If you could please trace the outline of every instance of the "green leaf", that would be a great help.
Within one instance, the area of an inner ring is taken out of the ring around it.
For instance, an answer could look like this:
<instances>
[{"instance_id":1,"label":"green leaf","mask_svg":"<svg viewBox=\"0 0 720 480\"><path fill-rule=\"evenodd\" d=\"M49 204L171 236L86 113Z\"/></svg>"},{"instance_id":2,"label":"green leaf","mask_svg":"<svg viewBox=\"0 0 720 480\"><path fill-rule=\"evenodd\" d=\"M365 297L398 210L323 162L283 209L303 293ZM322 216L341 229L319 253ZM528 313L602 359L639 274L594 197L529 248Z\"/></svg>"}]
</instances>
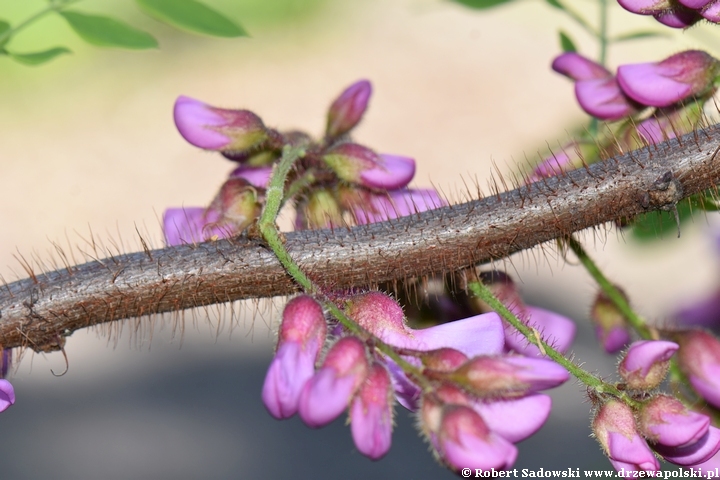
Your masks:
<instances>
[{"instance_id":1,"label":"green leaf","mask_svg":"<svg viewBox=\"0 0 720 480\"><path fill-rule=\"evenodd\" d=\"M574 43L569 36L562 31L559 31L559 39L561 47L564 52L577 52L577 48Z\"/></svg>"},{"instance_id":2,"label":"green leaf","mask_svg":"<svg viewBox=\"0 0 720 480\"><path fill-rule=\"evenodd\" d=\"M678 232L678 227L674 212L660 211L656 211L640 215L633 220L632 235L635 239L644 242L649 242L657 240L663 237L676 237ZM685 223L695 215L703 211L714 211L718 210L717 199L717 194L710 189L700 194L693 195L688 199L682 201L677 204L677 209L681 227Z\"/></svg>"},{"instance_id":3,"label":"green leaf","mask_svg":"<svg viewBox=\"0 0 720 480\"><path fill-rule=\"evenodd\" d=\"M134 28L125 23L109 17L90 15L73 11L60 11L59 13L68 22L71 27L82 39L91 44L103 47L115 47L133 49L140 49L157 48L158 44L154 37L143 31Z\"/></svg>"},{"instance_id":4,"label":"green leaf","mask_svg":"<svg viewBox=\"0 0 720 480\"><path fill-rule=\"evenodd\" d=\"M205 5L194 0L136 0L137 4L150 15L175 27L192 32L222 37L231 37L248 36L247 32L242 27L218 12Z\"/></svg>"},{"instance_id":5,"label":"green leaf","mask_svg":"<svg viewBox=\"0 0 720 480\"><path fill-rule=\"evenodd\" d=\"M470 8L481 10L486 9L492 8L504 4L509 3L514 0L452 0L453 2L461 4Z\"/></svg>"},{"instance_id":6,"label":"green leaf","mask_svg":"<svg viewBox=\"0 0 720 480\"><path fill-rule=\"evenodd\" d=\"M610 42L621 42L635 40L640 39L662 37L668 37L669 35L663 32L647 31L641 31L620 35L612 38Z\"/></svg>"},{"instance_id":7,"label":"green leaf","mask_svg":"<svg viewBox=\"0 0 720 480\"><path fill-rule=\"evenodd\" d=\"M33 66L42 64L47 62L62 54L66 54L73 53L68 48L62 47L55 47L44 51L29 53L25 53L7 52L8 55L16 61L23 64Z\"/></svg>"},{"instance_id":8,"label":"green leaf","mask_svg":"<svg viewBox=\"0 0 720 480\"><path fill-rule=\"evenodd\" d=\"M7 21L1 20L0 21L0 36L2 36L9 30L10 30L11 26ZM0 47L4 46L10 39L10 37L1 40L0 43Z\"/></svg>"},{"instance_id":9,"label":"green leaf","mask_svg":"<svg viewBox=\"0 0 720 480\"><path fill-rule=\"evenodd\" d=\"M565 9L563 5L558 2L560 1L556 0L545 0L547 4L548 4L553 7L564 11Z\"/></svg>"}]
</instances>

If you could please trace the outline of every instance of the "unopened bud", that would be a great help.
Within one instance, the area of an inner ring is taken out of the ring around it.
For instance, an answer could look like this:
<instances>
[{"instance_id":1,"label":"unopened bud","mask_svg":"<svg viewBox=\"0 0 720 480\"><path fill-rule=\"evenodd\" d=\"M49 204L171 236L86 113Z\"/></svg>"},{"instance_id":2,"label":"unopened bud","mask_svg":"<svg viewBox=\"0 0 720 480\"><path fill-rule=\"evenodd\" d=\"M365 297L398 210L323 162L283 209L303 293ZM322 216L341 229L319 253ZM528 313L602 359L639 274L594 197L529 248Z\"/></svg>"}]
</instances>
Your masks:
<instances>
[{"instance_id":1,"label":"unopened bud","mask_svg":"<svg viewBox=\"0 0 720 480\"><path fill-rule=\"evenodd\" d=\"M369 81L365 80L360 80L349 87L333 102L329 109L328 114L326 132L326 136L330 138L336 138L352 130L360 121L367 108L368 102L372 92L372 87Z\"/></svg>"},{"instance_id":2,"label":"unopened bud","mask_svg":"<svg viewBox=\"0 0 720 480\"><path fill-rule=\"evenodd\" d=\"M645 390L651 390L659 386L664 379L669 368L669 360L678 348L677 343L666 341L643 340L632 343L618 367L618 372L625 381L630 389Z\"/></svg>"},{"instance_id":3,"label":"unopened bud","mask_svg":"<svg viewBox=\"0 0 720 480\"><path fill-rule=\"evenodd\" d=\"M597 296L591 310L591 319L595 327L596 336L607 353L615 353L621 350L630 340L630 334L627 321L624 316L604 292L600 291ZM623 292L620 293L627 298Z\"/></svg>"}]
</instances>

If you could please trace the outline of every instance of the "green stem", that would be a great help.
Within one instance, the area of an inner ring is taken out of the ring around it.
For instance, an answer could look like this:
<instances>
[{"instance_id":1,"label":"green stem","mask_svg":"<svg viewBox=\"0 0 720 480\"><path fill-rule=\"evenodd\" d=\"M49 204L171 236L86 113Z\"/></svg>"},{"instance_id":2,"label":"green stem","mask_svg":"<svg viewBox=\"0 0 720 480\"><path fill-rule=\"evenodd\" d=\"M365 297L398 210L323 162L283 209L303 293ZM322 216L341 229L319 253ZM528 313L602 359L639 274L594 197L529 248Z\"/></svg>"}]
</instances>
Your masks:
<instances>
[{"instance_id":1,"label":"green stem","mask_svg":"<svg viewBox=\"0 0 720 480\"><path fill-rule=\"evenodd\" d=\"M272 175L266 193L266 204L258 222L258 229L272 251L288 273L302 288L306 293L313 294L317 296L321 295L320 289L308 278L292 258L285 247L276 225L276 220L284 198L284 186L289 172L296 161L306 154L304 147L285 146L280 161ZM406 373L419 383L425 391L433 387L422 374L422 370L403 359L393 348L378 339L374 339L373 343L375 348L391 359ZM371 334L353 321L336 305L332 301L324 300L323 304L344 327L353 334L361 338L372 338Z\"/></svg>"},{"instance_id":2,"label":"green stem","mask_svg":"<svg viewBox=\"0 0 720 480\"><path fill-rule=\"evenodd\" d=\"M600 51L599 49L598 63L605 66L607 60L608 40L607 30L608 24L608 5L607 0L599 0L600 8L598 37L599 45Z\"/></svg>"},{"instance_id":3,"label":"green stem","mask_svg":"<svg viewBox=\"0 0 720 480\"><path fill-rule=\"evenodd\" d=\"M630 406L636 407L638 404L624 393L619 390L613 385L606 382L576 365L546 342L538 335L536 330L529 327L509 310L485 285L479 282L470 282L468 287L472 294L484 301L487 305L518 331L531 343L537 346L548 357L559 364L580 381L600 394L609 394L622 400Z\"/></svg>"},{"instance_id":4,"label":"green stem","mask_svg":"<svg viewBox=\"0 0 720 480\"><path fill-rule=\"evenodd\" d=\"M588 272L593 278L601 289L619 310L630 324L638 333L643 339L654 339L655 337L644 319L637 314L631 307L625 297L619 289L607 279L599 268L587 253L583 247L574 237L569 236L565 240L571 249Z\"/></svg>"},{"instance_id":5,"label":"green stem","mask_svg":"<svg viewBox=\"0 0 720 480\"><path fill-rule=\"evenodd\" d=\"M51 2L48 6L23 21L13 28L9 29L1 34L0 35L0 45L4 45L10 38L36 21L49 13L59 11L71 4L82 0L72 0L70 1L61 1L59 2L55 1Z\"/></svg>"}]
</instances>

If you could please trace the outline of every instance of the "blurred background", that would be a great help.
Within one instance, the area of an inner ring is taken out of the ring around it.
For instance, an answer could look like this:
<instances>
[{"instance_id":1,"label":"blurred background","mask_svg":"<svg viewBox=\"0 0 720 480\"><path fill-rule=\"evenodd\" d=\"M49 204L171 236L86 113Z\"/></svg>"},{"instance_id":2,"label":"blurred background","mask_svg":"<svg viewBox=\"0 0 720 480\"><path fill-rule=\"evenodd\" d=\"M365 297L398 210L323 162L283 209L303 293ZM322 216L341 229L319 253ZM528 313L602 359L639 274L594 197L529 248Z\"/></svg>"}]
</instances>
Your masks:
<instances>
[{"instance_id":1,"label":"blurred background","mask_svg":"<svg viewBox=\"0 0 720 480\"><path fill-rule=\"evenodd\" d=\"M205 0L208 4L244 25L251 38L219 39L182 34L140 14L131 1L86 0L77 7L90 13L112 14L157 36L161 49L141 52L93 48L82 43L60 18L46 17L11 44L19 52L64 45L75 51L41 67L25 67L0 57L0 273L7 282L26 276L18 257L40 265L56 253L53 241L84 262L83 251L94 256L91 237L101 246L128 252L140 249L138 232L155 247L163 246L159 217L167 206L206 206L233 165L216 155L200 151L182 141L171 120L175 97L187 94L217 106L252 109L270 126L322 133L326 108L335 96L357 79L369 78L375 87L370 109L354 138L382 152L410 155L419 161L415 186L434 186L456 202L476 196L476 183L484 192L493 169L508 174L541 151L568 141L569 132L587 119L575 103L571 82L551 72L549 64L560 51L556 30L570 31L583 53L594 57L597 47L560 13L532 0L479 13L445 0ZM63 355L26 353L12 375L18 403L0 417L0 478L5 479L381 478L453 478L436 463L415 431L413 418L399 407L392 451L381 462L368 461L355 450L343 418L316 432L295 419L278 423L263 410L259 391L271 356L280 300L220 306L163 318L132 320L73 334L65 345L70 369L59 379L51 374L65 370ZM675 309L712 290L719 276L711 237L713 217L699 217L681 236L639 246L611 228L586 233L588 248L609 277L626 289L639 312L660 323ZM574 351L587 368L611 375L615 359L602 354L585 325L596 286L578 265L566 264L550 246L520 254L499 264L519 281L527 302L564 312L582 325ZM553 415L540 433L521 444L517 468L611 468L590 436L588 410L581 387L571 382L555 392ZM659 60L686 47L712 51L712 29L695 29L659 40L637 41L611 51L610 64ZM0 17L16 24L44 6L43 0L0 0ZM610 27L618 34L637 27L665 31L649 19L629 15L613 4ZM576 8L590 12L595 2L579 1Z\"/></svg>"}]
</instances>

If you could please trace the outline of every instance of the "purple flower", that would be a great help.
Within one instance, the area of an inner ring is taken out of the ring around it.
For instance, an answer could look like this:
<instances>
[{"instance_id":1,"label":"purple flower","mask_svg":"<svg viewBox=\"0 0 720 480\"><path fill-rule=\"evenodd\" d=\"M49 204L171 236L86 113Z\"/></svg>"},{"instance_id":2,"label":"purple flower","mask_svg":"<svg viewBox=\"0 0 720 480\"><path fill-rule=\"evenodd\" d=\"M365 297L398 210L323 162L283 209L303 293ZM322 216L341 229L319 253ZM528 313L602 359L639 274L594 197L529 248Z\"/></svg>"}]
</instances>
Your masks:
<instances>
[{"instance_id":1,"label":"purple flower","mask_svg":"<svg viewBox=\"0 0 720 480\"><path fill-rule=\"evenodd\" d=\"M638 434L635 424L634 414L628 406L617 400L611 400L601 406L594 419L592 425L595 436L616 470L624 469L626 471L658 471L660 466L645 440Z\"/></svg>"},{"instance_id":2,"label":"purple flower","mask_svg":"<svg viewBox=\"0 0 720 480\"><path fill-rule=\"evenodd\" d=\"M687 28L693 25L702 19L701 15L694 11L680 7L676 7L675 9L659 13L653 15L657 21L666 26L673 28Z\"/></svg>"},{"instance_id":3,"label":"purple flower","mask_svg":"<svg viewBox=\"0 0 720 480\"><path fill-rule=\"evenodd\" d=\"M262 390L262 399L267 409L275 418L282 419L291 417L297 412L300 394L306 382L313 376L317 359L325 340L327 328L322 309L316 301L306 294L293 299L286 304L278 338L278 348L268 370Z\"/></svg>"},{"instance_id":4,"label":"purple flower","mask_svg":"<svg viewBox=\"0 0 720 480\"><path fill-rule=\"evenodd\" d=\"M393 155L379 155L362 145L351 143L344 143L330 149L323 157L324 162L331 168L340 179L370 188L393 190L405 187L413 178L415 171L415 161L411 158Z\"/></svg>"},{"instance_id":5,"label":"purple flower","mask_svg":"<svg viewBox=\"0 0 720 480\"><path fill-rule=\"evenodd\" d=\"M630 389L650 390L659 386L666 376L669 366L669 360L679 347L676 343L668 341L659 341L645 340L632 343L620 364L618 370Z\"/></svg>"},{"instance_id":6,"label":"purple flower","mask_svg":"<svg viewBox=\"0 0 720 480\"><path fill-rule=\"evenodd\" d=\"M360 387L350 407L350 417L352 437L356 446L360 452L374 460L382 458L390 449L393 422L392 405L392 385L390 377L385 367L376 362L371 368L366 380Z\"/></svg>"},{"instance_id":7,"label":"purple flower","mask_svg":"<svg viewBox=\"0 0 720 480\"><path fill-rule=\"evenodd\" d=\"M654 449L666 460L672 463L683 466L694 466L709 461L720 449L720 429L710 426L706 434L696 442L689 445L676 447L669 447L659 444L654 446Z\"/></svg>"},{"instance_id":8,"label":"purple flower","mask_svg":"<svg viewBox=\"0 0 720 480\"><path fill-rule=\"evenodd\" d=\"M679 0L677 2L690 9L698 10L703 8L709 4L714 2L716 0Z\"/></svg>"},{"instance_id":9,"label":"purple flower","mask_svg":"<svg viewBox=\"0 0 720 480\"><path fill-rule=\"evenodd\" d=\"M16 400L14 389L10 382L4 379L0 379L0 412L7 410L10 406L14 404Z\"/></svg>"},{"instance_id":10,"label":"purple flower","mask_svg":"<svg viewBox=\"0 0 720 480\"><path fill-rule=\"evenodd\" d=\"M219 212L209 211L202 207L187 207L185 208L170 208L165 211L163 215L163 229L166 242L168 246L197 243L206 241L215 237L220 238L225 238L232 235L230 228L226 226L219 226L217 223L220 217ZM216 225L211 227L208 225Z\"/></svg>"},{"instance_id":11,"label":"purple flower","mask_svg":"<svg viewBox=\"0 0 720 480\"><path fill-rule=\"evenodd\" d=\"M535 393L517 399L499 400L488 402L475 402L472 406L482 417L489 429L501 436L510 442L517 443L529 437L538 431L548 418L551 410L552 402L551 398L547 395Z\"/></svg>"},{"instance_id":12,"label":"purple flower","mask_svg":"<svg viewBox=\"0 0 720 480\"><path fill-rule=\"evenodd\" d=\"M517 456L517 448L501 436L491 431L480 416L472 408L456 405L450 405L443 409L437 437L438 450L442 459L455 471L459 471L464 468L489 470L493 468L500 470L506 469L512 466Z\"/></svg>"},{"instance_id":13,"label":"purple flower","mask_svg":"<svg viewBox=\"0 0 720 480\"><path fill-rule=\"evenodd\" d=\"M658 107L665 107L687 99L694 96L701 96L713 88L713 83L720 65L717 60L703 51L695 50L689 50L674 55L658 63L646 63L623 65L618 68L617 80L624 93L640 104Z\"/></svg>"},{"instance_id":14,"label":"purple flower","mask_svg":"<svg viewBox=\"0 0 720 480\"><path fill-rule=\"evenodd\" d=\"M618 0L618 3L625 9L633 13L644 15L651 15L663 12L672 6L668 0Z\"/></svg>"},{"instance_id":15,"label":"purple flower","mask_svg":"<svg viewBox=\"0 0 720 480\"><path fill-rule=\"evenodd\" d=\"M720 1L716 0L712 0L702 9L701 14L705 19L711 22L716 23L720 23Z\"/></svg>"},{"instance_id":16,"label":"purple flower","mask_svg":"<svg viewBox=\"0 0 720 480\"><path fill-rule=\"evenodd\" d=\"M709 417L688 409L676 398L665 395L658 395L653 397L644 404L638 416L640 429L645 437L653 444L658 444L668 447L682 447L695 444L707 434L710 423Z\"/></svg>"},{"instance_id":17,"label":"purple flower","mask_svg":"<svg viewBox=\"0 0 720 480\"><path fill-rule=\"evenodd\" d=\"M694 389L709 403L720 409L720 341L711 334L701 330L692 330L677 334L674 338L680 346L678 353L678 363Z\"/></svg>"},{"instance_id":18,"label":"purple flower","mask_svg":"<svg viewBox=\"0 0 720 480\"><path fill-rule=\"evenodd\" d=\"M331 105L328 112L326 131L326 136L330 138L338 137L352 130L360 121L367 108L368 102L372 92L372 87L369 81L365 80L361 80L356 82L346 89L342 93Z\"/></svg>"},{"instance_id":19,"label":"purple flower","mask_svg":"<svg viewBox=\"0 0 720 480\"><path fill-rule=\"evenodd\" d=\"M328 424L343 412L348 406L355 393L367 377L369 368L364 344L356 337L343 337L330 348L321 368L305 384L301 393L299 403L299 414L303 421L312 428L317 428Z\"/></svg>"},{"instance_id":20,"label":"purple flower","mask_svg":"<svg viewBox=\"0 0 720 480\"><path fill-rule=\"evenodd\" d=\"M423 211L431 210L448 204L441 199L435 190L427 189L400 189L384 193L370 193L361 201L353 200L349 204L357 224L361 225L389 220L418 213Z\"/></svg>"},{"instance_id":21,"label":"purple flower","mask_svg":"<svg viewBox=\"0 0 720 480\"><path fill-rule=\"evenodd\" d=\"M614 76L602 66L574 52L566 52L555 59L552 64L553 70L574 80L575 80L575 93L581 108L591 115L602 120L618 120L636 113L636 108L622 92Z\"/></svg>"},{"instance_id":22,"label":"purple flower","mask_svg":"<svg viewBox=\"0 0 720 480\"><path fill-rule=\"evenodd\" d=\"M245 110L232 110L216 108L189 97L179 96L174 107L174 120L180 134L190 143L200 148L211 150L220 150L234 152L242 152L256 147L268 139L268 133L261 119L252 112Z\"/></svg>"}]
</instances>

